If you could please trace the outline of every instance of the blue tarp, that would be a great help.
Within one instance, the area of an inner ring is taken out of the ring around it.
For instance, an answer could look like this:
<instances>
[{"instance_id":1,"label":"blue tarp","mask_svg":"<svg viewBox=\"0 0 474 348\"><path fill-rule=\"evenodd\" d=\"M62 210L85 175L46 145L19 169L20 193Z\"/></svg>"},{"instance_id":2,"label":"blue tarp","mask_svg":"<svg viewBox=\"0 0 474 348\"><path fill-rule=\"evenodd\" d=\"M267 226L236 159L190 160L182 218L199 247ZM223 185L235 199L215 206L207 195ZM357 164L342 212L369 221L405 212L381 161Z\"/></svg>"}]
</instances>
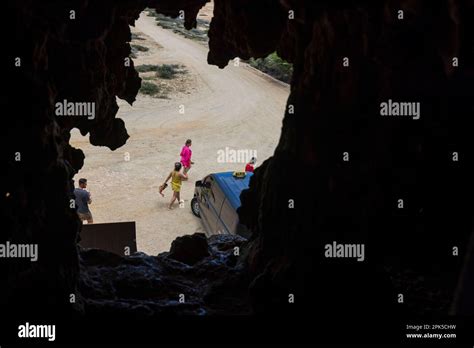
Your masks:
<instances>
[{"instance_id":1,"label":"blue tarp","mask_svg":"<svg viewBox=\"0 0 474 348\"><path fill-rule=\"evenodd\" d=\"M245 178L237 178L233 177L233 172L225 172L219 173L212 174L215 180L218 184L234 209L236 209L241 206L240 195L243 189L247 189L249 186L250 177L254 174L250 172L247 172Z\"/></svg>"}]
</instances>

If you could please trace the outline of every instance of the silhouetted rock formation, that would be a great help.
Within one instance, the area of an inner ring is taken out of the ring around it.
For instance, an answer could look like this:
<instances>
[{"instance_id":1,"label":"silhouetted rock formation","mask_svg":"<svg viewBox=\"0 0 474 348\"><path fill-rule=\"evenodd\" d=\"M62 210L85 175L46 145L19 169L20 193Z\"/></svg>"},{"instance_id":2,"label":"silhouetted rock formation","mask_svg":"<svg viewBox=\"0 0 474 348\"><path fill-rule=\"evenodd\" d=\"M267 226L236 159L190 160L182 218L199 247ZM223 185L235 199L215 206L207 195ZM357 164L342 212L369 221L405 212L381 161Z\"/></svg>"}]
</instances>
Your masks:
<instances>
[{"instance_id":1,"label":"silhouetted rock formation","mask_svg":"<svg viewBox=\"0 0 474 348\"><path fill-rule=\"evenodd\" d=\"M195 16L206 0L51 1L10 1L4 6L3 44L9 54L2 56L3 79L7 92L0 101L3 110L13 110L3 115L1 200L2 224L0 239L40 244L40 259L36 264L2 261L1 306L20 313L65 314L104 314L131 313L137 317L151 317L166 313L219 314L252 312L270 314L372 314L396 315L399 311L417 314L444 314L449 308L469 234L472 230L473 188L470 118L473 110L473 1L337 1L287 0L237 1L215 0L215 15L211 23L208 62L223 67L233 58L263 57L275 50L294 65L294 74L280 141L273 156L256 170L250 189L242 195L241 220L254 231L248 244L237 238L219 236L206 243L200 236L178 238L169 254L156 257L141 254L125 259L100 251L78 251L76 244L80 226L74 210L69 208L74 174L83 165L84 155L69 145L69 131L76 126L83 135L89 133L91 144L117 149L129 138L123 121L115 118L117 112L116 95L132 104L141 83L132 61L127 67L131 36L129 27L147 5L173 17L185 9L187 29L196 24ZM324 257L324 245L333 241L366 244L366 262L332 260ZM54 103L63 100L96 102L96 116L94 120L55 117ZM388 100L422 103L420 120L379 116L379 104ZM179 292L187 295L186 305L177 304ZM241 246L240 257L232 257L232 247ZM189 256L182 248L196 248L201 251ZM405 294L405 305L397 305L398 293ZM70 293L78 295L78 304L70 305ZM452 256L452 246L459 246L459 257ZM69 20L70 10L76 10L76 20ZM15 57L21 57L21 67L14 67ZM397 209L398 199L404 199L404 209ZM459 67L453 67L452 58L459 57ZM459 162L452 161L453 152L459 152ZM398 10L404 10L404 20L398 19ZM349 58L349 67L343 66L343 57ZM295 295L295 303L288 303L290 294ZM15 161L16 152L21 153L21 161ZM289 11L294 11L294 19L288 19ZM343 161L344 152L348 153L349 161Z\"/></svg>"},{"instance_id":2,"label":"silhouetted rock formation","mask_svg":"<svg viewBox=\"0 0 474 348\"><path fill-rule=\"evenodd\" d=\"M191 236L188 235L176 238L172 243L169 256L174 259L187 264L192 265L206 257L209 256L209 252L206 238L205 234L201 233L197 233Z\"/></svg>"},{"instance_id":3,"label":"silhouetted rock formation","mask_svg":"<svg viewBox=\"0 0 474 348\"><path fill-rule=\"evenodd\" d=\"M234 248L242 246L244 239L221 236L211 237L208 242L201 233L178 238L173 244L171 252L153 256L137 253L130 257L124 258L101 250L88 250L81 254L82 265L79 289L85 300L85 312L96 317L114 315L141 317L152 317L162 315L204 315L218 313L250 313L251 310L247 300L247 287L241 267L236 266L238 257L234 253ZM197 246L208 253L199 255L199 260L193 255L182 255L187 250L179 250L181 242L187 249Z\"/></svg>"}]
</instances>

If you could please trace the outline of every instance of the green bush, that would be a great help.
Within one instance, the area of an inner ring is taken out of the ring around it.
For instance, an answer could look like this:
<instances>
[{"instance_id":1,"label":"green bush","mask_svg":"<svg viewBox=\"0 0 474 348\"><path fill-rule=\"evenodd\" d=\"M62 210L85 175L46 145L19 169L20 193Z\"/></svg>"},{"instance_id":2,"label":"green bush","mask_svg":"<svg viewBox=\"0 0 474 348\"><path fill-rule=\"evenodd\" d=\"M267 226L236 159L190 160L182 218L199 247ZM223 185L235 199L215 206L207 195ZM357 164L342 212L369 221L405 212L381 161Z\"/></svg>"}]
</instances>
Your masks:
<instances>
[{"instance_id":1,"label":"green bush","mask_svg":"<svg viewBox=\"0 0 474 348\"><path fill-rule=\"evenodd\" d=\"M283 82L290 83L293 71L292 64L289 63L281 58L275 52L264 58L254 59L253 58L249 60L249 64L253 67Z\"/></svg>"},{"instance_id":2,"label":"green bush","mask_svg":"<svg viewBox=\"0 0 474 348\"><path fill-rule=\"evenodd\" d=\"M154 65L144 64L145 65L140 65L135 67L136 71L141 73L153 71L158 71L159 66L158 65Z\"/></svg>"},{"instance_id":3,"label":"green bush","mask_svg":"<svg viewBox=\"0 0 474 348\"><path fill-rule=\"evenodd\" d=\"M135 67L136 71L140 73L151 72L156 72L156 76L165 79L170 79L174 78L178 74L182 74L186 72L181 65L176 64L172 64L154 65L145 64L141 65Z\"/></svg>"},{"instance_id":4,"label":"green bush","mask_svg":"<svg viewBox=\"0 0 474 348\"><path fill-rule=\"evenodd\" d=\"M141 35L135 33L131 33L131 39L134 40L144 40L144 38L140 36Z\"/></svg>"},{"instance_id":5,"label":"green bush","mask_svg":"<svg viewBox=\"0 0 474 348\"><path fill-rule=\"evenodd\" d=\"M203 42L207 42L208 40L209 21L197 19L197 27L190 30L184 29L184 21L178 17L174 18L171 18L161 14L155 13L157 12L153 10L149 10L148 13L151 16L155 17L157 25L165 29L171 30L175 33L179 34L189 39L195 40Z\"/></svg>"},{"instance_id":6,"label":"green bush","mask_svg":"<svg viewBox=\"0 0 474 348\"><path fill-rule=\"evenodd\" d=\"M153 96L157 95L160 91L159 87L155 84L147 81L142 81L140 92L147 95Z\"/></svg>"},{"instance_id":7,"label":"green bush","mask_svg":"<svg viewBox=\"0 0 474 348\"><path fill-rule=\"evenodd\" d=\"M149 50L149 48L141 45L132 44L131 46L132 48L132 52L135 51L141 52L145 52Z\"/></svg>"},{"instance_id":8,"label":"green bush","mask_svg":"<svg viewBox=\"0 0 474 348\"><path fill-rule=\"evenodd\" d=\"M179 69L179 65L174 64L170 65L168 64L164 64L160 66L159 65L157 72L157 76L164 79L171 79L175 77L175 75L182 72L181 70L177 70Z\"/></svg>"}]
</instances>

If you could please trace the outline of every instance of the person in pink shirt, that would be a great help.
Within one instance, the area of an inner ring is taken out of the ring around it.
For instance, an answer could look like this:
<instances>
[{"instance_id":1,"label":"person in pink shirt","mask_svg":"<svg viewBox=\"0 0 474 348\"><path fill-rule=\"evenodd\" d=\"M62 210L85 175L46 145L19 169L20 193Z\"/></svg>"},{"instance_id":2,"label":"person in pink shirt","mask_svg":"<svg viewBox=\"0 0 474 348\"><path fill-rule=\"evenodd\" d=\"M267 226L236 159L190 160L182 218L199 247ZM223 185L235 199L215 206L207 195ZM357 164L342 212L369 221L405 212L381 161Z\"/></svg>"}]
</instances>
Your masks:
<instances>
[{"instance_id":1,"label":"person in pink shirt","mask_svg":"<svg viewBox=\"0 0 474 348\"><path fill-rule=\"evenodd\" d=\"M180 162L181 162L184 168L183 170L184 174L188 174L187 173L191 167L191 165L195 163L191 161L192 151L190 147L191 147L192 143L191 139L187 139L184 146L183 147L180 154L181 158Z\"/></svg>"}]
</instances>

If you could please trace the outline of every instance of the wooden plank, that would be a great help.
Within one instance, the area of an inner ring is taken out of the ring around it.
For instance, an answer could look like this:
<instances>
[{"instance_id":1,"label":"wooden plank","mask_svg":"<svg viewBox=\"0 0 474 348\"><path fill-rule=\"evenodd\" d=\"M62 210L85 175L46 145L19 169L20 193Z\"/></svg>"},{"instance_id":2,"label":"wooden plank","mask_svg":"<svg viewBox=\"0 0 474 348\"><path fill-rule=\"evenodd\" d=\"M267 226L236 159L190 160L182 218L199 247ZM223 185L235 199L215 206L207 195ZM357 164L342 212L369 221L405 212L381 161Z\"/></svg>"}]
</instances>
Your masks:
<instances>
[{"instance_id":1,"label":"wooden plank","mask_svg":"<svg viewBox=\"0 0 474 348\"><path fill-rule=\"evenodd\" d=\"M134 220L130 222L98 223L90 224L83 224L80 236L82 240L78 243L84 248L92 248L105 250L123 256L127 256L137 251L136 240L136 224Z\"/></svg>"}]
</instances>

